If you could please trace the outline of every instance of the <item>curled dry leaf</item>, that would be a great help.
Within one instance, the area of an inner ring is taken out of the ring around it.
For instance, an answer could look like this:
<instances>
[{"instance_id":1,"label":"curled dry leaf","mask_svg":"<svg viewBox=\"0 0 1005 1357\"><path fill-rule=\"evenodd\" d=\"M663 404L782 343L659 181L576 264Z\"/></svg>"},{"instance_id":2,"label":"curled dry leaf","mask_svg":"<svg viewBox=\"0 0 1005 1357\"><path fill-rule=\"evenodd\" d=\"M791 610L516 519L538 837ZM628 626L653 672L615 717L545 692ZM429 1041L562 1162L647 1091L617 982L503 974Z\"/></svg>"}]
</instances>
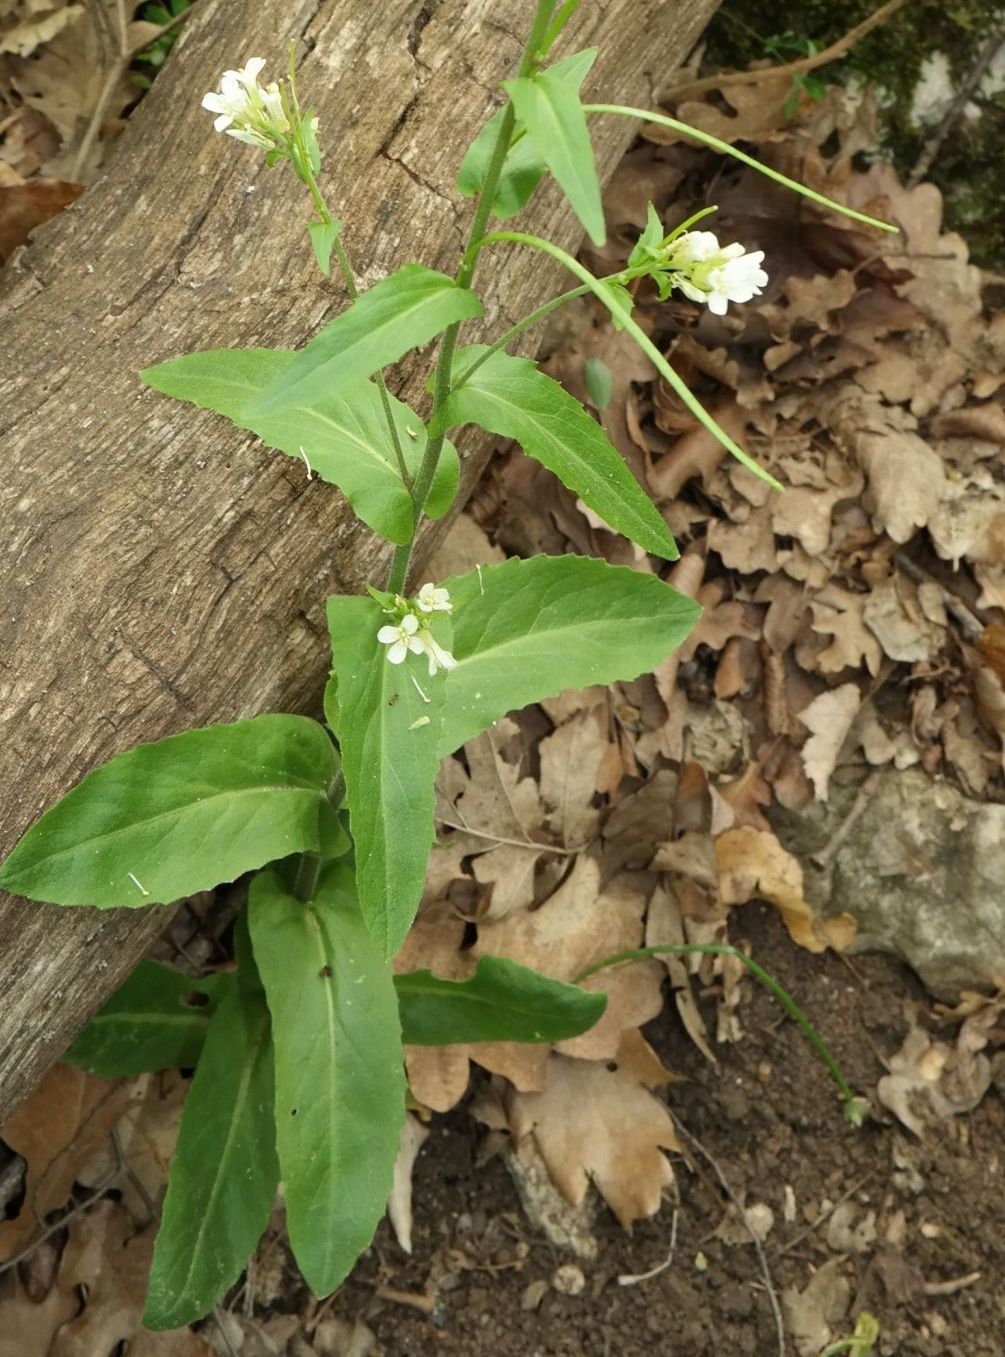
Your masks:
<instances>
[{"instance_id":1,"label":"curled dry leaf","mask_svg":"<svg viewBox=\"0 0 1005 1357\"><path fill-rule=\"evenodd\" d=\"M532 1134L556 1184L572 1203L582 1202L592 1180L624 1226L659 1211L663 1190L673 1182L673 1172L663 1150L681 1150L668 1110L649 1090L671 1079L638 1031L625 1032L615 1060L608 1063L577 1060L557 1054L550 1056L543 1092L513 1095L508 1112L511 1131L518 1140Z\"/></svg>"},{"instance_id":2,"label":"curled dry leaf","mask_svg":"<svg viewBox=\"0 0 1005 1357\"><path fill-rule=\"evenodd\" d=\"M388 1216L398 1242L405 1254L412 1254L412 1177L414 1165L419 1152L430 1131L413 1114L408 1114L403 1124L398 1155L395 1165L393 1183L388 1203Z\"/></svg>"},{"instance_id":3,"label":"curled dry leaf","mask_svg":"<svg viewBox=\"0 0 1005 1357\"><path fill-rule=\"evenodd\" d=\"M927 1125L971 1110L979 1104L991 1084L991 1063L984 1051L1005 1007L1001 996L977 1007L963 1021L955 1044L934 1041L928 1032L917 1025L912 1026L899 1050L888 1062L889 1072L877 1082L877 1099L918 1137L922 1137Z\"/></svg>"},{"instance_id":4,"label":"curled dry leaf","mask_svg":"<svg viewBox=\"0 0 1005 1357\"><path fill-rule=\"evenodd\" d=\"M773 833L745 827L725 831L715 842L721 898L724 904L741 904L757 898L766 900L778 909L793 940L811 952L821 952L829 946L841 951L855 936L855 922L848 913L821 920L816 917L804 897L802 869L797 859L784 848Z\"/></svg>"},{"instance_id":5,"label":"curled dry leaf","mask_svg":"<svg viewBox=\"0 0 1005 1357\"><path fill-rule=\"evenodd\" d=\"M857 684L847 683L819 695L799 715L799 720L811 733L802 751L803 764L807 775L813 783L817 801L826 801L830 779L861 704L861 696Z\"/></svg>"}]
</instances>

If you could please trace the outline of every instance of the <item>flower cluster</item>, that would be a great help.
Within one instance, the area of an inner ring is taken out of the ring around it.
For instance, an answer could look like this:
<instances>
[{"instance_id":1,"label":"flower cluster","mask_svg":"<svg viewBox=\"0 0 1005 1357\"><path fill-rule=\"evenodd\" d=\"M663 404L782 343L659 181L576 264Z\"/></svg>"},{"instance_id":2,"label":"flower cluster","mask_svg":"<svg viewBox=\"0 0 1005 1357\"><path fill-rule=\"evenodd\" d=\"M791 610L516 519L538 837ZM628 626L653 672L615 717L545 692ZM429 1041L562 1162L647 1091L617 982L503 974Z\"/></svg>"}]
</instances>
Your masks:
<instances>
[{"instance_id":1,"label":"flower cluster","mask_svg":"<svg viewBox=\"0 0 1005 1357\"><path fill-rule=\"evenodd\" d=\"M219 92L206 93L201 106L218 115L214 120L215 129L246 143L268 151L286 149L293 129L279 84L273 81L261 89L258 79L266 63L264 58L252 57L241 70L226 70L221 78Z\"/></svg>"},{"instance_id":2,"label":"flower cluster","mask_svg":"<svg viewBox=\"0 0 1005 1357\"><path fill-rule=\"evenodd\" d=\"M764 256L763 251L748 252L740 242L722 246L713 231L679 229L665 238L659 215L650 203L648 222L628 261L630 268L644 267L657 284L660 300L666 300L672 288L677 288L693 301L707 304L711 313L724 316L729 302L745 303L760 295L769 278L761 266Z\"/></svg>"},{"instance_id":3,"label":"flower cluster","mask_svg":"<svg viewBox=\"0 0 1005 1357\"><path fill-rule=\"evenodd\" d=\"M214 120L215 129L266 152L266 162L269 166L288 159L299 178L306 183L312 183L320 167L320 153L317 140L318 118L310 113L300 113L292 64L288 80L259 86L259 77L266 63L263 58L251 57L242 69L226 71L221 78L220 89L203 96L202 106L217 115Z\"/></svg>"},{"instance_id":4,"label":"flower cluster","mask_svg":"<svg viewBox=\"0 0 1005 1357\"><path fill-rule=\"evenodd\" d=\"M385 610L396 618L395 623L381 626L377 635L378 642L388 646L387 659L391 664L401 664L409 652L427 656L429 676L435 675L439 669L449 670L457 665L453 655L439 644L432 635L429 624L434 613L451 613L453 607L447 590L430 583L423 584L413 602L396 595Z\"/></svg>"}]
</instances>

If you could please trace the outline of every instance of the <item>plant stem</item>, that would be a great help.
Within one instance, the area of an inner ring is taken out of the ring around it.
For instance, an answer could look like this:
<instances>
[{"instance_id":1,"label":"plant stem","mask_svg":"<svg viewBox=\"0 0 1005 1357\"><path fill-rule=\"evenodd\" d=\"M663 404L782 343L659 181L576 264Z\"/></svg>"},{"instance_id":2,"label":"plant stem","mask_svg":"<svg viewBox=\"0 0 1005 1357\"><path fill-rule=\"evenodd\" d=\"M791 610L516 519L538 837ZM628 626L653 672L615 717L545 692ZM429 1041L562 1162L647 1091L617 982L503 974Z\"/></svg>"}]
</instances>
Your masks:
<instances>
[{"instance_id":1,"label":"plant stem","mask_svg":"<svg viewBox=\"0 0 1005 1357\"><path fill-rule=\"evenodd\" d=\"M508 102L479 195L466 246L456 276L457 286L470 289L477 266L478 246L492 214L495 195L512 138L516 119L513 104ZM414 525L411 541L396 548L388 575L387 590L399 594L406 586L409 565L423 510L437 468L445 437L445 431L430 437L412 490ZM432 420L444 404L451 391L453 362L461 323L457 322L446 329L441 340L435 376ZM535 71L556 0L538 0L537 10L517 72L517 78L529 76Z\"/></svg>"},{"instance_id":2,"label":"plant stem","mask_svg":"<svg viewBox=\"0 0 1005 1357\"><path fill-rule=\"evenodd\" d=\"M389 393L382 372L378 371L374 379L377 386L393 452L400 477L409 493L413 493L413 484L405 461L398 431L392 412ZM337 234L334 241L333 249L350 301L355 301L359 295L354 272L341 240ZM331 226L333 219L305 156L303 166L307 185L316 210L323 224Z\"/></svg>"},{"instance_id":3,"label":"plant stem","mask_svg":"<svg viewBox=\"0 0 1005 1357\"><path fill-rule=\"evenodd\" d=\"M606 104L584 104L584 113L598 113L619 115L665 126L719 152L730 156L803 197L840 214L887 232L898 234L898 227L845 206L782 174L718 138L671 117L651 111L625 106ZM759 77L770 73L758 72Z\"/></svg>"},{"instance_id":4,"label":"plant stem","mask_svg":"<svg viewBox=\"0 0 1005 1357\"><path fill-rule=\"evenodd\" d=\"M298 900L306 904L311 902L317 887L321 869L321 859L319 854L309 853L301 854L298 861L294 883L294 893Z\"/></svg>"},{"instance_id":5,"label":"plant stem","mask_svg":"<svg viewBox=\"0 0 1005 1357\"><path fill-rule=\"evenodd\" d=\"M766 971L740 948L727 944L667 944L628 950L609 957L585 969L573 978L573 983L579 983L606 968L632 961L661 955L702 954L730 956L736 958L765 986L788 1015L795 1021L830 1074L840 1093L848 1119L858 1126L864 1115L861 1101L852 1091L841 1069L823 1040L806 1015L785 989Z\"/></svg>"},{"instance_id":6,"label":"plant stem","mask_svg":"<svg viewBox=\"0 0 1005 1357\"><path fill-rule=\"evenodd\" d=\"M780 492L783 488L777 479L761 468L730 436L704 407L634 319L617 305L604 281L597 278L576 259L558 246L543 238L517 231L499 231L485 237L478 244L478 249L496 241L522 244L544 252L561 263L587 286L609 310L616 325L631 336L700 424L707 429L725 449L755 475Z\"/></svg>"},{"instance_id":7,"label":"plant stem","mask_svg":"<svg viewBox=\"0 0 1005 1357\"><path fill-rule=\"evenodd\" d=\"M453 381L451 390L456 391L465 384L480 366L515 339L561 306L572 300L587 294L591 290L585 284L568 291L543 304L507 331L496 341Z\"/></svg>"}]
</instances>

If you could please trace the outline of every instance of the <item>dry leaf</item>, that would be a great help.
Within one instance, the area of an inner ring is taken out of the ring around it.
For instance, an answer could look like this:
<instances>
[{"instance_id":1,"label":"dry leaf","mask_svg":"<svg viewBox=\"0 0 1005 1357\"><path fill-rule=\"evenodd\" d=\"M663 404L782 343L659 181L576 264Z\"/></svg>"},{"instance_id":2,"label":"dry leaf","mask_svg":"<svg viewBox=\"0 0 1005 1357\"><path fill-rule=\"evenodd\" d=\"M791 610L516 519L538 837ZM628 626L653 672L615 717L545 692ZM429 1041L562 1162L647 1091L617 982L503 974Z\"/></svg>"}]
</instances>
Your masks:
<instances>
[{"instance_id":1,"label":"dry leaf","mask_svg":"<svg viewBox=\"0 0 1005 1357\"><path fill-rule=\"evenodd\" d=\"M823 1264L813 1275L807 1286L801 1291L794 1287L785 1288L781 1296L782 1305L792 1340L800 1357L817 1357L836 1334L837 1327L846 1317L850 1296L850 1284L842 1274L842 1259L834 1258Z\"/></svg>"},{"instance_id":2,"label":"dry leaf","mask_svg":"<svg viewBox=\"0 0 1005 1357\"><path fill-rule=\"evenodd\" d=\"M793 940L811 952L821 952L829 946L841 951L854 938L855 923L850 915L844 914L827 919L818 919L804 899L802 869L797 859L785 850L773 833L743 827L727 831L716 840L715 846L720 875L720 893L724 905L741 904L757 898L766 900L778 909Z\"/></svg>"},{"instance_id":3,"label":"dry leaf","mask_svg":"<svg viewBox=\"0 0 1005 1357\"><path fill-rule=\"evenodd\" d=\"M60 1267L59 1284L68 1290L78 1289L87 1299L80 1314L58 1331L49 1357L89 1357L114 1351L117 1344L130 1341L140 1329L155 1231L154 1224L136 1236L126 1211L120 1203L104 1199L74 1220Z\"/></svg>"},{"instance_id":4,"label":"dry leaf","mask_svg":"<svg viewBox=\"0 0 1005 1357\"><path fill-rule=\"evenodd\" d=\"M921 1026L913 1025L899 1050L888 1062L888 1073L877 1082L877 1099L920 1139L929 1123L971 1111L979 1104L991 1084L991 1064L984 1050L1005 1008L1005 1002L1000 997L977 1008L962 1023L955 1045L935 1041Z\"/></svg>"},{"instance_id":5,"label":"dry leaf","mask_svg":"<svg viewBox=\"0 0 1005 1357\"><path fill-rule=\"evenodd\" d=\"M399 1245L406 1254L412 1254L412 1177L414 1165L420 1149L429 1135L429 1130L413 1114L407 1114L403 1125L398 1155L395 1163L393 1183L388 1203L388 1216Z\"/></svg>"},{"instance_id":6,"label":"dry leaf","mask_svg":"<svg viewBox=\"0 0 1005 1357\"><path fill-rule=\"evenodd\" d=\"M608 719L606 705L578 712L542 741L539 747L541 796L549 809L549 821L560 843L571 850L585 847L595 838L599 824L599 810L593 805L601 768L608 751Z\"/></svg>"},{"instance_id":7,"label":"dry leaf","mask_svg":"<svg viewBox=\"0 0 1005 1357\"><path fill-rule=\"evenodd\" d=\"M68 1065L58 1064L52 1067L31 1097L14 1114L0 1132L5 1143L26 1161L26 1187L24 1203L15 1218L0 1222L0 1261L9 1257L30 1241L49 1212L65 1206L80 1169L105 1145L110 1130L117 1124L129 1099L128 1086L94 1076Z\"/></svg>"},{"instance_id":8,"label":"dry leaf","mask_svg":"<svg viewBox=\"0 0 1005 1357\"><path fill-rule=\"evenodd\" d=\"M830 777L834 771L838 758L861 705L861 695L856 684L848 683L818 695L799 715L799 720L812 733L802 750L803 764L807 775L813 783L817 800L826 802Z\"/></svg>"},{"instance_id":9,"label":"dry leaf","mask_svg":"<svg viewBox=\"0 0 1005 1357\"><path fill-rule=\"evenodd\" d=\"M681 1151L673 1124L665 1106L648 1090L670 1078L638 1032L627 1032L614 1062L605 1063L576 1060L557 1054L549 1058L545 1089L539 1094L514 1094L510 1104L510 1127L517 1140L532 1134L556 1184L572 1203L581 1203L592 1180L624 1226L659 1211L663 1190L673 1182L673 1172L662 1150Z\"/></svg>"}]
</instances>

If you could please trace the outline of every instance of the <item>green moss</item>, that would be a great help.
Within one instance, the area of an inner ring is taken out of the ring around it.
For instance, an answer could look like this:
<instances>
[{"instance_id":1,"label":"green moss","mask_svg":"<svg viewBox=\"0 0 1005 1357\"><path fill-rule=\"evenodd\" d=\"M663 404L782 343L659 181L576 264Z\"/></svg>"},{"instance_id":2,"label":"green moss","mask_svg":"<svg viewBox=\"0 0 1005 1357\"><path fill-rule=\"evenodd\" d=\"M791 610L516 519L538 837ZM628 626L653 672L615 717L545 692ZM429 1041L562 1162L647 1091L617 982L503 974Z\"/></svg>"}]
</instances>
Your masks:
<instances>
[{"instance_id":1,"label":"green moss","mask_svg":"<svg viewBox=\"0 0 1005 1357\"><path fill-rule=\"evenodd\" d=\"M940 51L948 59L954 83L966 79L998 18L1005 13L1005 0L911 0L897 14L867 36L845 58L819 71L827 82L855 77L883 90L882 147L906 177L920 155L931 128L917 126L910 117L913 94L926 58ZM946 195L947 224L965 234L976 262L1001 266L1005 261L1005 220L1000 208L1005 199L1005 96L1000 94L993 100L977 100L983 111L980 120L962 119L942 146L928 176ZM836 41L877 8L878 0L754 0L728 0L708 27L706 60L710 69L722 66L743 67L771 52L770 40L785 31L815 42L820 49ZM794 48L784 51L784 59L793 60L801 54Z\"/></svg>"}]
</instances>

